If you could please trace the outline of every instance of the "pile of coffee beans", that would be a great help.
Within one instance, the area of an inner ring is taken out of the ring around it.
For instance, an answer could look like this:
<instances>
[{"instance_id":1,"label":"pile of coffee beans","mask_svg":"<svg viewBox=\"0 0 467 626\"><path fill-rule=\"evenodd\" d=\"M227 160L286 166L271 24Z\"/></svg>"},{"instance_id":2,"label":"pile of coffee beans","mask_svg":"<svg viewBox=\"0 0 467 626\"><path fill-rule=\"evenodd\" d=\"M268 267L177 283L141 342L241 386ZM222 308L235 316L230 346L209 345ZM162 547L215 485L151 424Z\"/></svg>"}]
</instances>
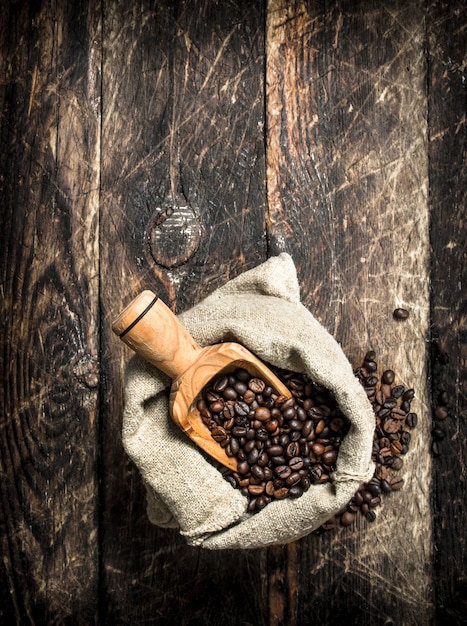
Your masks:
<instances>
[{"instance_id":1,"label":"pile of coffee beans","mask_svg":"<svg viewBox=\"0 0 467 626\"><path fill-rule=\"evenodd\" d=\"M375 353L371 351L366 354L362 365L354 372L364 388L372 406L375 416L375 428L373 441L372 458L375 464L375 472L371 480L360 488L344 509L321 527L318 531L331 529L338 523L344 526L349 526L360 512L370 523L376 519L375 509L381 504L383 497L402 488L404 483L401 473L404 463L403 457L408 452L411 441L411 430L417 426L418 420L417 414L411 410L411 403L415 395L413 388L406 389L402 384L396 384L394 370L386 369L379 378L376 374L378 368Z\"/></svg>"},{"instance_id":2,"label":"pile of coffee beans","mask_svg":"<svg viewBox=\"0 0 467 626\"><path fill-rule=\"evenodd\" d=\"M249 498L248 510L252 512L261 510L274 499L298 498L314 484L328 482L334 467L342 440L348 431L349 425L329 392L316 384L304 375L278 370L277 374L290 389L293 397L289 398L279 395L261 379L250 375L245 369L237 368L234 372L216 377L204 390L197 407L212 436L225 450L227 455L238 460L237 472L222 468L225 479Z\"/></svg>"},{"instance_id":3,"label":"pile of coffee beans","mask_svg":"<svg viewBox=\"0 0 467 626\"><path fill-rule=\"evenodd\" d=\"M213 438L225 449L227 455L238 460L237 472L222 466L223 477L248 498L248 511L253 512L261 510L274 499L298 498L313 485L328 482L335 466L340 446L350 427L349 420L341 411L330 391L311 380L307 375L286 370L271 368L292 393L289 399L279 395L261 379L251 375L244 369L238 368L233 372L217 376L205 387L196 405ZM318 529L317 533L333 528L339 523L344 526L349 526L360 512L370 522L376 518L375 510L381 503L384 496L403 487L403 480L399 473L403 466L403 456L408 452L411 439L411 430L417 426L417 415L411 409L414 391L396 383L395 373L389 368L378 377L375 352L369 351L355 373L370 400L375 416L375 425L372 458L375 463L375 473L371 480L362 486L344 509Z\"/></svg>"}]
</instances>

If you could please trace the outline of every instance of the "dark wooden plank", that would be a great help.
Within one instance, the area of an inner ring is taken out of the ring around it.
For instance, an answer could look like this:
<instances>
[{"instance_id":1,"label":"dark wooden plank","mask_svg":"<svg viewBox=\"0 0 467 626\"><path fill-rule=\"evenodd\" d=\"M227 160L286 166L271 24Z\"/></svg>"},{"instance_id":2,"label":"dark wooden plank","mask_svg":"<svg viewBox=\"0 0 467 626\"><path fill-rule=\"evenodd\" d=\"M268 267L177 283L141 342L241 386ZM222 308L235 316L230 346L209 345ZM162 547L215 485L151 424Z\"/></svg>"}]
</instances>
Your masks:
<instances>
[{"instance_id":1,"label":"dark wooden plank","mask_svg":"<svg viewBox=\"0 0 467 626\"><path fill-rule=\"evenodd\" d=\"M359 365L367 349L376 349L381 370L393 366L401 382L418 390L416 408L421 424L405 460L405 489L387 498L372 525L361 519L354 526L306 538L289 547L282 576L284 587L283 616L275 616L273 623L367 624L430 623L433 611L430 596L430 570L431 530L429 501L430 465L426 381L426 336L428 329L428 232L426 126L426 87L424 2L287 2L279 0L268 3L267 48L267 160L271 250L289 250L298 265L304 302L340 342L353 364ZM410 310L408 323L398 325L391 316L394 308L401 305ZM293 620L286 603L295 600L297 609Z\"/></svg>"},{"instance_id":2,"label":"dark wooden plank","mask_svg":"<svg viewBox=\"0 0 467 626\"><path fill-rule=\"evenodd\" d=\"M466 365L466 250L467 234L465 218L467 169L465 157L467 133L466 58L467 12L465 2L444 2L429 2L427 17L429 66L428 80L430 133L429 157L432 263L431 267L432 377L432 399L434 412L442 417L447 408L448 419L437 419L432 423L437 429L434 439L435 451L433 465L434 549L434 583L437 623L467 623L467 550L465 529L467 524L466 504L467 500L466 465L465 451L467 447Z\"/></svg>"},{"instance_id":3,"label":"dark wooden plank","mask_svg":"<svg viewBox=\"0 0 467 626\"><path fill-rule=\"evenodd\" d=\"M176 531L153 528L146 518L144 490L136 468L127 460L121 447L122 369L130 354L110 333L111 318L143 287L150 287L178 312L188 307L234 276L266 258L264 145L263 141L264 17L263 3L222 2L144 2L137 4L107 2L104 8L103 149L102 192L102 248L101 261L105 387L104 391L102 559L103 563L102 613L111 624L136 623L264 624L267 618L265 551L218 553L189 548Z\"/></svg>"},{"instance_id":4,"label":"dark wooden plank","mask_svg":"<svg viewBox=\"0 0 467 626\"><path fill-rule=\"evenodd\" d=\"M0 35L2 63L1 94L2 103L0 148L2 195L1 226L1 356L3 389L0 412L0 535L2 543L0 621L5 624L58 623L90 624L96 619L98 576L97 525L97 486L98 320L98 212L100 112L99 103L100 36L99 3L90 6L67 2L3 3Z\"/></svg>"}]
</instances>

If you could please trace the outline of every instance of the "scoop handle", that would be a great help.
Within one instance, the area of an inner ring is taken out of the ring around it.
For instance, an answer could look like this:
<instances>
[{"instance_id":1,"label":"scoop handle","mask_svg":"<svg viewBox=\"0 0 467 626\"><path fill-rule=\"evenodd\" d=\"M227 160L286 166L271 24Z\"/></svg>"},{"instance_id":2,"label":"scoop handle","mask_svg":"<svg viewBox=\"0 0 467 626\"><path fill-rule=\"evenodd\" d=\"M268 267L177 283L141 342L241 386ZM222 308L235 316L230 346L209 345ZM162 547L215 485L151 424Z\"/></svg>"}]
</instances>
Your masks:
<instances>
[{"instance_id":1,"label":"scoop handle","mask_svg":"<svg viewBox=\"0 0 467 626\"><path fill-rule=\"evenodd\" d=\"M121 313L112 325L113 332L137 353L171 378L175 379L182 374L194 363L201 353L202 349L167 306L152 291L146 290L138 295Z\"/></svg>"}]
</instances>

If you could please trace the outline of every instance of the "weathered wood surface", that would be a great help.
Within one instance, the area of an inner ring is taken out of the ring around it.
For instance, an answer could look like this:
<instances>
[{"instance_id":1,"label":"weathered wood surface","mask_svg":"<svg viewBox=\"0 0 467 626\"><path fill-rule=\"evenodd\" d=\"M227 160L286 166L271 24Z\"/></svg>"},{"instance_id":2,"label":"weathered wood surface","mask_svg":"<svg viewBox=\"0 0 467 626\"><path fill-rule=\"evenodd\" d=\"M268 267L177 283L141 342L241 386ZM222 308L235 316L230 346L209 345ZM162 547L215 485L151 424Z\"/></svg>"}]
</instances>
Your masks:
<instances>
[{"instance_id":1,"label":"weathered wood surface","mask_svg":"<svg viewBox=\"0 0 467 626\"><path fill-rule=\"evenodd\" d=\"M0 447L0 473L2 569L0 622L5 623L60 623L67 619L88 624L96 618L98 575L98 515L99 393L98 242L100 155L100 23L98 3L83 7L66 3L44 2L40 8L31 3L2 3L1 32L2 69L1 158L2 207L1 212L1 281L2 377Z\"/></svg>"},{"instance_id":2,"label":"weathered wood surface","mask_svg":"<svg viewBox=\"0 0 467 626\"><path fill-rule=\"evenodd\" d=\"M375 523L338 531L331 537L308 537L293 547L295 566L309 575L295 580L298 620L304 624L308 615L323 623L340 623L348 618L358 623L429 623L432 613L430 594L431 521L429 489L420 487L430 483L429 408L426 399L426 338L428 331L428 290L429 272L427 132L423 2L388 2L371 4L361 2L337 3L328 11L323 3L291 4L280 0L269 4L267 37L268 121L269 129L267 154L270 230L273 250L286 248L299 261L303 300L342 344L352 363L360 363L367 348L374 350L383 369L391 365L404 385L417 388L417 410L421 422L405 464L406 488L399 494L388 497ZM400 305L410 310L409 322L400 325L391 314Z\"/></svg>"},{"instance_id":3,"label":"weathered wood surface","mask_svg":"<svg viewBox=\"0 0 467 626\"><path fill-rule=\"evenodd\" d=\"M447 418L441 421L433 419L433 426L442 429L443 439L439 442L433 461L432 503L434 528L433 539L433 583L436 602L436 616L438 623L465 623L467 619L467 520L466 496L467 404L466 398L467 378L466 292L467 228L465 219L466 203L467 94L466 90L467 26L465 2L431 2L427 16L427 38L429 55L428 92L431 234L431 352L430 356L432 384L431 394L433 411L441 403L446 404L443 394L447 396Z\"/></svg>"},{"instance_id":4,"label":"weathered wood surface","mask_svg":"<svg viewBox=\"0 0 467 626\"><path fill-rule=\"evenodd\" d=\"M463 1L317 2L195 1L69 3L2 3L1 33L1 210L2 378L0 448L0 533L2 549L0 623L146 624L425 624L466 622L465 345L465 174L466 102L465 77L467 10ZM405 489L386 498L373 525L363 522L269 550L214 553L188 547L175 531L153 528L146 518L144 489L135 466L126 458L120 442L124 366L130 354L111 333L111 320L143 287L155 290L176 311L182 311L234 276L285 249L297 264L304 302L342 344L351 361L357 364L368 348L376 349L381 367L393 366L400 380L416 389L419 424L405 463ZM448 417L440 423L446 435L432 454L432 411L446 390ZM408 322L396 324L390 314L400 304L411 311Z\"/></svg>"}]
</instances>

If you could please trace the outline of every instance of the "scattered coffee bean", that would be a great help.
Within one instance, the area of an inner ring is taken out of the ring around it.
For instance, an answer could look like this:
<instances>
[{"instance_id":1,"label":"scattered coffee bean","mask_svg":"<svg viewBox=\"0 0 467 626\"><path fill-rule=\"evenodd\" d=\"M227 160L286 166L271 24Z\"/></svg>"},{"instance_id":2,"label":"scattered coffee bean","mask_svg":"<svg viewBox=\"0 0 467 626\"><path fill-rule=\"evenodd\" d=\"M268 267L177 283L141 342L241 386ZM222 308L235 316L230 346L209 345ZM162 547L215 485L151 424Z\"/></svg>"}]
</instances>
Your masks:
<instances>
[{"instance_id":1,"label":"scattered coffee bean","mask_svg":"<svg viewBox=\"0 0 467 626\"><path fill-rule=\"evenodd\" d=\"M393 312L393 317L397 320L404 320L408 319L409 315L409 313L406 309L402 308L396 308Z\"/></svg>"}]
</instances>

